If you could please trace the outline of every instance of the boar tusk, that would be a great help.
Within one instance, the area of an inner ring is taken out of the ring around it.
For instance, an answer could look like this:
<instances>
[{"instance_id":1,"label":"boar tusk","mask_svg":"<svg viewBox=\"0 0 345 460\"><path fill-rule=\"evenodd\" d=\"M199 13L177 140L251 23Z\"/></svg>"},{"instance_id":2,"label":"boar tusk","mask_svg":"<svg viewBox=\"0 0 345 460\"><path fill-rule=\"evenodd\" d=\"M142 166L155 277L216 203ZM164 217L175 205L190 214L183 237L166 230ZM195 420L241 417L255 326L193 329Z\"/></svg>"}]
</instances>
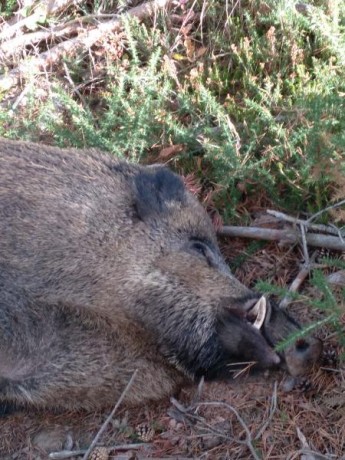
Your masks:
<instances>
[{"instance_id":1,"label":"boar tusk","mask_svg":"<svg viewBox=\"0 0 345 460\"><path fill-rule=\"evenodd\" d=\"M266 317L267 309L266 299L263 295L255 305L251 311L252 314L256 316L256 318L252 326L259 330L260 330L264 322Z\"/></svg>"}]
</instances>

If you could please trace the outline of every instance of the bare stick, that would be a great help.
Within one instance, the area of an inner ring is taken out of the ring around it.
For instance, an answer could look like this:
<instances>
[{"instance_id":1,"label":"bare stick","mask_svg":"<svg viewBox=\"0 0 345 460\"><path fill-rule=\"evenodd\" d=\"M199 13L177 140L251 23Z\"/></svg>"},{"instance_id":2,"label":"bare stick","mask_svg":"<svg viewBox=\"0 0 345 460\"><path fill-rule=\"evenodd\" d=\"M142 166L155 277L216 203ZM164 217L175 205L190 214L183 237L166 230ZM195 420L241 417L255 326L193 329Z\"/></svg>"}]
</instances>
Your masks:
<instances>
[{"instance_id":1,"label":"bare stick","mask_svg":"<svg viewBox=\"0 0 345 460\"><path fill-rule=\"evenodd\" d=\"M19 31L25 27L31 27L42 19L60 12L72 4L81 3L82 0L48 0L43 1L39 1L32 5L34 11L31 15L27 16L27 12L28 4L23 9L19 10L11 20L7 21L2 28L3 30L0 34L0 41L8 40L16 35Z\"/></svg>"},{"instance_id":2,"label":"bare stick","mask_svg":"<svg viewBox=\"0 0 345 460\"><path fill-rule=\"evenodd\" d=\"M337 233L339 237L343 244L344 242L345 244L345 241L343 237L342 229L340 229L334 225L332 223L331 225L335 232L337 232Z\"/></svg>"},{"instance_id":3,"label":"bare stick","mask_svg":"<svg viewBox=\"0 0 345 460\"><path fill-rule=\"evenodd\" d=\"M115 405L113 409L103 424L90 445L83 457L82 460L87 460L90 454L96 445L99 439L102 435L110 422L114 416L118 408L131 387L138 372L138 370L135 370L132 376L121 395L119 399Z\"/></svg>"},{"instance_id":4,"label":"bare stick","mask_svg":"<svg viewBox=\"0 0 345 460\"><path fill-rule=\"evenodd\" d=\"M301 233L302 245L304 257L304 259L306 267L309 267L310 263L309 258L309 254L307 246L306 233L305 227L302 223L300 226Z\"/></svg>"},{"instance_id":5,"label":"bare stick","mask_svg":"<svg viewBox=\"0 0 345 460\"><path fill-rule=\"evenodd\" d=\"M79 456L85 454L86 450L84 449L82 450L68 450L57 452L53 452L48 455L49 460L64 460L75 456ZM134 450L139 449L144 446L148 446L148 444L144 443L138 443L134 444L128 444L118 445L106 447L110 453L112 451L129 450Z\"/></svg>"},{"instance_id":6,"label":"bare stick","mask_svg":"<svg viewBox=\"0 0 345 460\"><path fill-rule=\"evenodd\" d=\"M302 268L295 279L294 280L291 284L289 288L289 293L299 292L298 291L300 287L303 283L309 274L318 253L318 251L314 251L314 252L310 258L310 260L308 264L303 264ZM286 308L291 301L291 300L288 293L281 301L279 304L279 308L283 309Z\"/></svg>"},{"instance_id":7,"label":"bare stick","mask_svg":"<svg viewBox=\"0 0 345 460\"><path fill-rule=\"evenodd\" d=\"M10 71L5 75L0 78L0 91L6 91L18 83L18 80L23 76L44 70L48 70L51 66L55 64L67 53L70 57L76 54L78 50L87 50L108 33L112 33L119 30L122 26L122 21L121 17L131 16L141 20L154 14L157 9L162 9L169 4L171 0L153 0L131 9L119 17L99 24L95 28L85 31L81 35L61 43L42 53L35 57L31 56L29 60L24 60L14 69Z\"/></svg>"},{"instance_id":8,"label":"bare stick","mask_svg":"<svg viewBox=\"0 0 345 460\"><path fill-rule=\"evenodd\" d=\"M213 434L223 438L228 441L234 441L240 444L245 444L245 442L235 439L229 435L224 433L224 431L219 430L215 428L204 420L202 417L189 412L194 411L198 408L198 404L193 404L186 408L174 398L170 398L171 403L175 406L177 410L183 414L184 420L190 423L190 418L193 422L199 422L202 426L206 428Z\"/></svg>"},{"instance_id":9,"label":"bare stick","mask_svg":"<svg viewBox=\"0 0 345 460\"><path fill-rule=\"evenodd\" d=\"M246 424L240 415L235 408L228 404L223 402L202 402L197 404L198 407L203 406L224 407L231 411L236 417L238 421L244 430L246 434L246 438L245 441L236 440L234 441L239 442L246 445L250 451L252 455L255 460L260 460L260 457L258 456L252 443L252 437L250 432Z\"/></svg>"},{"instance_id":10,"label":"bare stick","mask_svg":"<svg viewBox=\"0 0 345 460\"><path fill-rule=\"evenodd\" d=\"M280 220L285 221L297 225L303 225L309 229L309 230L328 234L337 235L342 234L340 229L336 228L336 227L331 225L317 224L313 224L305 220L293 217L279 211L271 210L267 210L266 213Z\"/></svg>"},{"instance_id":11,"label":"bare stick","mask_svg":"<svg viewBox=\"0 0 345 460\"><path fill-rule=\"evenodd\" d=\"M267 419L259 430L256 436L255 435L255 440L258 440L262 435L271 421L277 408L277 382L275 382L274 385L272 398L271 400L270 411L268 419Z\"/></svg>"},{"instance_id":12,"label":"bare stick","mask_svg":"<svg viewBox=\"0 0 345 460\"><path fill-rule=\"evenodd\" d=\"M218 230L218 234L224 236L238 237L256 239L260 240L279 241L283 244L292 244L301 242L301 236L299 232L292 229L286 230L266 229L268 228L247 227L225 226ZM345 244L337 237L325 235L307 233L306 238L307 244L314 247L322 247L334 250L345 251Z\"/></svg>"},{"instance_id":13,"label":"bare stick","mask_svg":"<svg viewBox=\"0 0 345 460\"><path fill-rule=\"evenodd\" d=\"M297 235L295 231L291 230L281 230L252 227L230 226L224 226L218 230L218 234L224 236L238 237L256 239L262 240L279 241L285 242L286 244L291 243L297 242Z\"/></svg>"},{"instance_id":14,"label":"bare stick","mask_svg":"<svg viewBox=\"0 0 345 460\"><path fill-rule=\"evenodd\" d=\"M84 107L86 106L86 102L84 97L82 95L79 90L74 83L72 79L68 68L65 62L63 62L63 66L66 74L66 78L70 84L73 89L73 91L79 98L84 106Z\"/></svg>"},{"instance_id":15,"label":"bare stick","mask_svg":"<svg viewBox=\"0 0 345 460\"><path fill-rule=\"evenodd\" d=\"M44 41L53 40L62 37L66 38L71 35L79 32L84 33L85 29L87 23L95 25L102 19L117 18L120 16L114 14L108 15L98 14L100 15L90 14L53 26L49 28L19 35L5 41L0 46L0 56L8 60L20 52L24 48L30 45L34 45Z\"/></svg>"},{"instance_id":16,"label":"bare stick","mask_svg":"<svg viewBox=\"0 0 345 460\"><path fill-rule=\"evenodd\" d=\"M3 42L0 46L0 55L8 60L12 57L19 53L20 50L27 46L36 44L41 42L55 39L61 37L67 37L73 33L77 33L85 21L84 17L77 20L70 21L66 24L57 25L46 30L41 30L17 36L9 40Z\"/></svg>"},{"instance_id":17,"label":"bare stick","mask_svg":"<svg viewBox=\"0 0 345 460\"><path fill-rule=\"evenodd\" d=\"M313 215L308 219L308 222L311 222L324 213L332 209L334 209L340 206L345 205L345 200L343 200L339 202L329 206L319 211Z\"/></svg>"},{"instance_id":18,"label":"bare stick","mask_svg":"<svg viewBox=\"0 0 345 460\"><path fill-rule=\"evenodd\" d=\"M179 411L188 416L197 420L212 431L214 433L229 440L233 441L237 443L246 445L250 451L252 455L255 460L260 460L260 458L257 454L252 443L252 439L251 434L246 424L235 408L228 404L223 402L200 402L187 408L186 408L181 404L174 398L169 399ZM201 406L205 406L224 407L231 411L236 417L238 421L244 430L246 434L246 439L243 441L239 439L236 439L220 431L215 429L200 417L188 413L188 412L196 409Z\"/></svg>"}]
</instances>

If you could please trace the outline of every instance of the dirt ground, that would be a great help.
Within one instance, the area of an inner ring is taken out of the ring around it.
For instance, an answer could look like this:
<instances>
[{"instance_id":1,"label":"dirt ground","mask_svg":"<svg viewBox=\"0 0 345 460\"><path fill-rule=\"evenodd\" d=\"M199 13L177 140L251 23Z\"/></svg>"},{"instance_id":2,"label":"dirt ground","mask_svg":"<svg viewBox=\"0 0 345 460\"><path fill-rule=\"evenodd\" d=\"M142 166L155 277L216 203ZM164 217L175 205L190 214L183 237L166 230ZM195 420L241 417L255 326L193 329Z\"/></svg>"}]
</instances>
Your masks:
<instances>
[{"instance_id":1,"label":"dirt ground","mask_svg":"<svg viewBox=\"0 0 345 460\"><path fill-rule=\"evenodd\" d=\"M345 365L337 359L342 350L334 332L325 327L317 333L324 341L324 351L321 367L291 389L289 377L283 372L267 372L256 376L238 375L232 382L203 384L199 390L195 387L183 389L173 402L166 400L157 405L128 410L121 408L107 427L97 445L108 447L106 457L95 457L95 459L117 459L156 458L244 459L257 458L281 460L345 459ZM17 413L0 419L0 459L5 460L42 460L50 458L82 458L82 456L56 457L48 455L53 452L82 450L88 447L112 409L101 413ZM289 251L274 244L270 244L256 251L235 270L236 275L249 286L259 277L283 286L288 285L299 271L299 250ZM323 314L315 309L310 310L302 303L296 302L289 307L293 315L304 323L319 319ZM232 261L246 252L242 241L222 242L222 244L223 253ZM304 289L307 294L316 298L319 294L306 282ZM345 308L340 325L345 328ZM344 308L344 300L339 296L340 306Z\"/></svg>"}]
</instances>

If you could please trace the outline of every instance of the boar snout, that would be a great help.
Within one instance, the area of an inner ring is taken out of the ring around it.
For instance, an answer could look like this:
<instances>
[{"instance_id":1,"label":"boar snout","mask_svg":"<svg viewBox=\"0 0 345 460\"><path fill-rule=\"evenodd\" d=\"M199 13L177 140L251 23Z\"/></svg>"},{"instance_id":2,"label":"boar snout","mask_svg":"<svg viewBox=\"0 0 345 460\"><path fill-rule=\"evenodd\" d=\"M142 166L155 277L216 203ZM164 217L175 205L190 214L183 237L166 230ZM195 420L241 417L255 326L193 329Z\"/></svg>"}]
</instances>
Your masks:
<instances>
[{"instance_id":1,"label":"boar snout","mask_svg":"<svg viewBox=\"0 0 345 460\"><path fill-rule=\"evenodd\" d=\"M307 373L313 365L317 364L323 348L321 340L312 337L299 338L295 343L284 350L281 354L283 366L287 368L288 372L294 377L303 375ZM261 331L273 348L280 342L287 338L291 335L301 330L301 326L283 309L272 303L267 303L267 307L266 316Z\"/></svg>"},{"instance_id":2,"label":"boar snout","mask_svg":"<svg viewBox=\"0 0 345 460\"><path fill-rule=\"evenodd\" d=\"M308 338L298 339L294 345L285 350L284 355L285 360L287 368L289 372L293 377L297 377L305 374L311 367L317 363L321 354L323 347L321 340L316 338L310 337Z\"/></svg>"}]
</instances>

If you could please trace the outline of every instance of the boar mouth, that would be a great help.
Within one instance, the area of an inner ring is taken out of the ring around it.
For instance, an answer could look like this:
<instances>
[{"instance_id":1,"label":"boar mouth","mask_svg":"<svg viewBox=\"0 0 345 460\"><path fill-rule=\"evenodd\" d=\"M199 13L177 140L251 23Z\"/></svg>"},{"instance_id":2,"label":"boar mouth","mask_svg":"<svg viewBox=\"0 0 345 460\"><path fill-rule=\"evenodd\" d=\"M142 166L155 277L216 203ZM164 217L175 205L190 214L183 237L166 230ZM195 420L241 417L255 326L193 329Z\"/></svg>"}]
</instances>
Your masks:
<instances>
[{"instance_id":1,"label":"boar mouth","mask_svg":"<svg viewBox=\"0 0 345 460\"><path fill-rule=\"evenodd\" d=\"M251 323L254 328L260 331L262 327L265 322L268 311L268 307L266 299L263 295L246 314L246 319Z\"/></svg>"}]
</instances>

